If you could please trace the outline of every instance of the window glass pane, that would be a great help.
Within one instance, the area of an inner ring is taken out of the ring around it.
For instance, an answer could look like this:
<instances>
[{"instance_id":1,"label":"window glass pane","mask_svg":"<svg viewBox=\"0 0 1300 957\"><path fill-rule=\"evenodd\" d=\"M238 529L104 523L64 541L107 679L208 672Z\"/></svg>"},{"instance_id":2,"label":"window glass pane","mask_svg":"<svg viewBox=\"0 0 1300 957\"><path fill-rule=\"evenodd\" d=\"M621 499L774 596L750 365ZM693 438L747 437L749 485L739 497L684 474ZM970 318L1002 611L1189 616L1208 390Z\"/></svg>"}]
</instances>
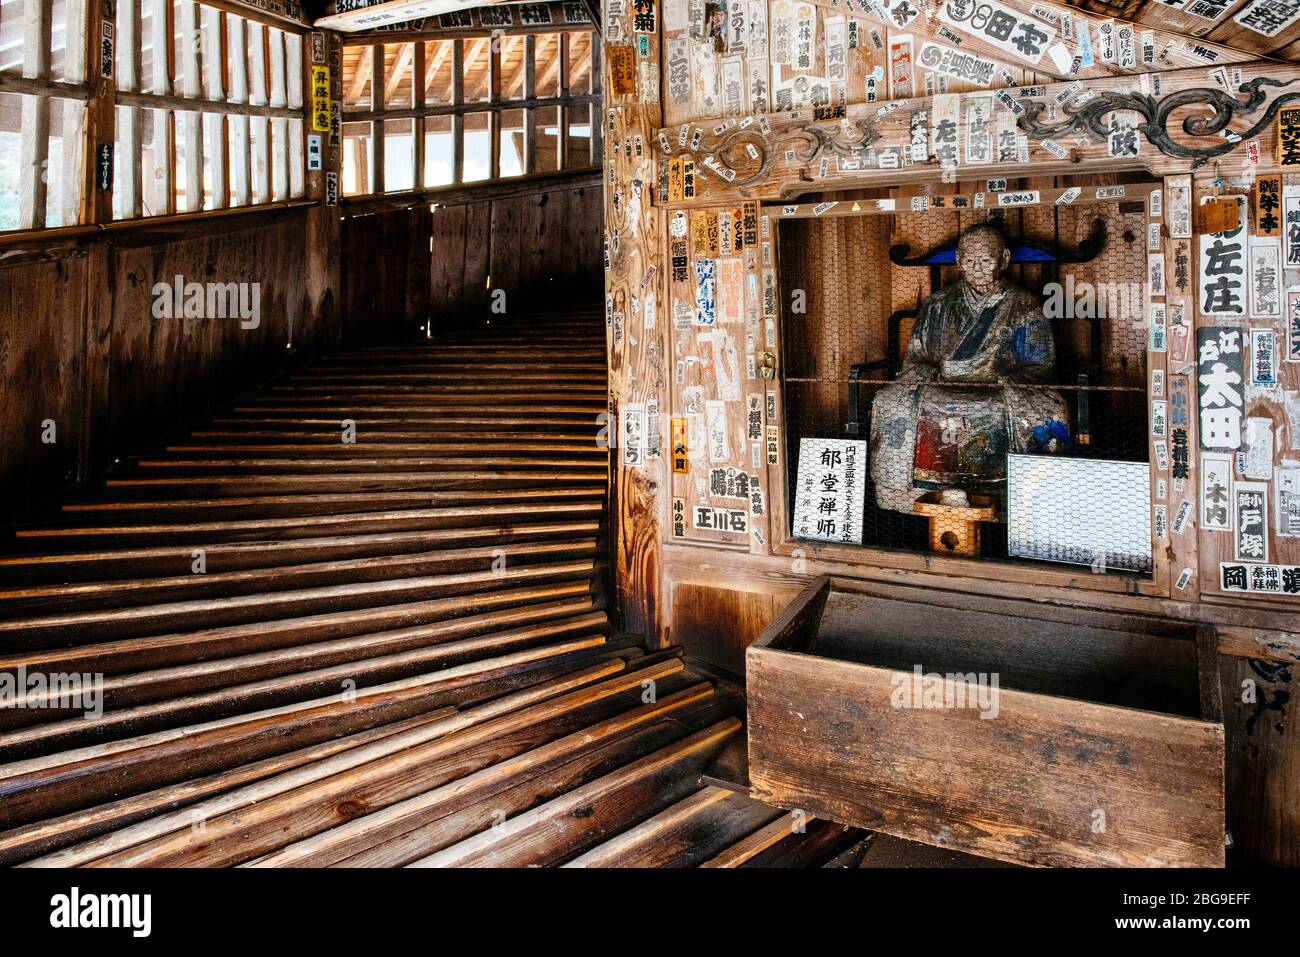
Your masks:
<instances>
[{"instance_id":1,"label":"window glass pane","mask_svg":"<svg viewBox=\"0 0 1300 957\"><path fill-rule=\"evenodd\" d=\"M586 94L591 92L591 33L569 33L568 49L569 92L573 94Z\"/></svg>"},{"instance_id":2,"label":"window glass pane","mask_svg":"<svg viewBox=\"0 0 1300 957\"><path fill-rule=\"evenodd\" d=\"M560 46L558 34L538 34L536 38L536 71L537 97L542 98L558 96L560 91Z\"/></svg>"},{"instance_id":3,"label":"window glass pane","mask_svg":"<svg viewBox=\"0 0 1300 957\"><path fill-rule=\"evenodd\" d=\"M503 100L523 99L525 95L525 55L526 39L524 35L516 34L500 38L500 57L502 77L501 94Z\"/></svg>"},{"instance_id":4,"label":"window glass pane","mask_svg":"<svg viewBox=\"0 0 1300 957\"><path fill-rule=\"evenodd\" d=\"M271 195L270 172L270 127L267 117L250 117L250 128L249 132L252 179L252 203L270 202Z\"/></svg>"},{"instance_id":5,"label":"window glass pane","mask_svg":"<svg viewBox=\"0 0 1300 957\"><path fill-rule=\"evenodd\" d=\"M468 113L464 117L464 149L462 182L472 182L488 179L491 175L491 143L489 113Z\"/></svg>"},{"instance_id":6,"label":"window glass pane","mask_svg":"<svg viewBox=\"0 0 1300 957\"><path fill-rule=\"evenodd\" d=\"M414 175L415 147L414 129L415 123L414 119L385 120L384 169L384 191L392 192L413 189L415 184Z\"/></svg>"},{"instance_id":7,"label":"window glass pane","mask_svg":"<svg viewBox=\"0 0 1300 957\"><path fill-rule=\"evenodd\" d=\"M386 107L392 109L410 109L414 104L413 67L414 43L386 44L384 48L385 66L384 92Z\"/></svg>"},{"instance_id":8,"label":"window glass pane","mask_svg":"<svg viewBox=\"0 0 1300 957\"><path fill-rule=\"evenodd\" d=\"M21 120L21 97L16 94L0 93L0 230L12 230L18 228L19 210ZM0 7L1 12L8 7Z\"/></svg>"},{"instance_id":9,"label":"window glass pane","mask_svg":"<svg viewBox=\"0 0 1300 957\"><path fill-rule=\"evenodd\" d=\"M526 138L525 133L526 111L521 109L501 111L498 115L499 122L500 177L520 176L526 171Z\"/></svg>"},{"instance_id":10,"label":"window glass pane","mask_svg":"<svg viewBox=\"0 0 1300 957\"><path fill-rule=\"evenodd\" d=\"M164 110L145 109L144 113L143 142L141 169L142 175L142 197L144 215L162 215L169 212L171 203L170 168L170 145L172 134L168 114Z\"/></svg>"},{"instance_id":11,"label":"window glass pane","mask_svg":"<svg viewBox=\"0 0 1300 957\"><path fill-rule=\"evenodd\" d=\"M424 118L425 140L425 169L424 186L429 187L446 185L454 183L454 141L452 116L435 116Z\"/></svg>"},{"instance_id":12,"label":"window glass pane","mask_svg":"<svg viewBox=\"0 0 1300 957\"><path fill-rule=\"evenodd\" d=\"M435 40L426 42L425 97L426 105L451 104L453 89L453 50L458 41L454 40Z\"/></svg>"},{"instance_id":13,"label":"window glass pane","mask_svg":"<svg viewBox=\"0 0 1300 957\"><path fill-rule=\"evenodd\" d=\"M24 25L24 8L29 0L8 0L8 2L0 2L0 72L21 75L22 71L24 51L23 39ZM16 228L16 219L17 215L15 210L14 215L15 226L7 226L2 228ZM17 189L15 180L15 194Z\"/></svg>"},{"instance_id":14,"label":"window glass pane","mask_svg":"<svg viewBox=\"0 0 1300 957\"><path fill-rule=\"evenodd\" d=\"M203 178L204 190L203 209L223 208L228 204L225 156L226 136L225 117L219 114L205 113L202 117L203 149Z\"/></svg>"},{"instance_id":15,"label":"window glass pane","mask_svg":"<svg viewBox=\"0 0 1300 957\"><path fill-rule=\"evenodd\" d=\"M536 110L536 127L537 135L536 156L537 164L534 172L549 172L559 169L559 107L546 107Z\"/></svg>"},{"instance_id":16,"label":"window glass pane","mask_svg":"<svg viewBox=\"0 0 1300 957\"><path fill-rule=\"evenodd\" d=\"M120 106L115 109L114 181L112 203L112 215L114 219L134 218L141 214L141 185L137 176L139 169L131 158L139 155L142 146L141 127L145 110ZM122 8L119 4L119 14Z\"/></svg>"},{"instance_id":17,"label":"window glass pane","mask_svg":"<svg viewBox=\"0 0 1300 957\"><path fill-rule=\"evenodd\" d=\"M590 122L591 108L588 103L568 108L568 133L567 154L565 168L580 168L592 165L591 156L591 126Z\"/></svg>"},{"instance_id":18,"label":"window glass pane","mask_svg":"<svg viewBox=\"0 0 1300 957\"><path fill-rule=\"evenodd\" d=\"M464 41L465 51L463 66L464 88L464 103L486 102L490 97L490 74L491 42L490 38L479 38Z\"/></svg>"},{"instance_id":19,"label":"window glass pane","mask_svg":"<svg viewBox=\"0 0 1300 957\"><path fill-rule=\"evenodd\" d=\"M342 191L344 195L356 195L367 194L373 191L373 135L372 124L368 122L356 122L342 124L343 145L342 176L343 182Z\"/></svg>"},{"instance_id":20,"label":"window glass pane","mask_svg":"<svg viewBox=\"0 0 1300 957\"><path fill-rule=\"evenodd\" d=\"M344 111L350 108L363 109L370 109L372 105L371 96L372 62L372 46L343 46L344 78L342 104Z\"/></svg>"},{"instance_id":21,"label":"window glass pane","mask_svg":"<svg viewBox=\"0 0 1300 957\"><path fill-rule=\"evenodd\" d=\"M194 112L176 111L175 116L175 187L177 211L192 211L199 208L202 201L202 181L201 166L202 160L201 137L199 130L200 113ZM194 189L195 183L200 188Z\"/></svg>"}]
</instances>

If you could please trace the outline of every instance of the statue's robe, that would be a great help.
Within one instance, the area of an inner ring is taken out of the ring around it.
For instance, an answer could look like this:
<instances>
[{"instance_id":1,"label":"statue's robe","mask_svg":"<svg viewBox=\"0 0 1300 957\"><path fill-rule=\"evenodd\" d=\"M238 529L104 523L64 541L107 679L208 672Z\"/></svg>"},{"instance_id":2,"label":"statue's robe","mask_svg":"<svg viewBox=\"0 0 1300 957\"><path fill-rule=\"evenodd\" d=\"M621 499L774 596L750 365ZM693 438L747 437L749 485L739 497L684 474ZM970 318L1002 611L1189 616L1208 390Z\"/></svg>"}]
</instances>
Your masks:
<instances>
[{"instance_id":1,"label":"statue's robe","mask_svg":"<svg viewBox=\"0 0 1300 957\"><path fill-rule=\"evenodd\" d=\"M1055 347L1051 328L1038 298L1003 279L999 286L982 298L963 280L936 293L919 311L900 373L894 382L876 393L871 406L870 468L880 508L910 513L915 500L931 489L961 488L970 491L998 491L1005 481L1007 452L1059 451L1069 443L1069 412L1064 398L1054 390L1017 387L1051 382L1055 374Z\"/></svg>"}]
</instances>

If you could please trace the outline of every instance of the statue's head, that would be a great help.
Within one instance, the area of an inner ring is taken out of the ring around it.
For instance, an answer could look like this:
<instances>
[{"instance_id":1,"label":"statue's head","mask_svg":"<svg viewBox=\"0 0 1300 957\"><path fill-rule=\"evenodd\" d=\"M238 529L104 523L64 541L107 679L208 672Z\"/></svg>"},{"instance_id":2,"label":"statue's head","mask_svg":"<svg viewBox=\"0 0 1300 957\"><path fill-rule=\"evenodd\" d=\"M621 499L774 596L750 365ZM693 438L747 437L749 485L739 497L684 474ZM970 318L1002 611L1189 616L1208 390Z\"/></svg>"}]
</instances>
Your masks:
<instances>
[{"instance_id":1,"label":"statue's head","mask_svg":"<svg viewBox=\"0 0 1300 957\"><path fill-rule=\"evenodd\" d=\"M983 295L995 288L1002 274L1009 264L1011 252L1007 241L1000 227L992 223L981 223L970 227L960 235L957 252L957 262L961 275L976 293Z\"/></svg>"}]
</instances>

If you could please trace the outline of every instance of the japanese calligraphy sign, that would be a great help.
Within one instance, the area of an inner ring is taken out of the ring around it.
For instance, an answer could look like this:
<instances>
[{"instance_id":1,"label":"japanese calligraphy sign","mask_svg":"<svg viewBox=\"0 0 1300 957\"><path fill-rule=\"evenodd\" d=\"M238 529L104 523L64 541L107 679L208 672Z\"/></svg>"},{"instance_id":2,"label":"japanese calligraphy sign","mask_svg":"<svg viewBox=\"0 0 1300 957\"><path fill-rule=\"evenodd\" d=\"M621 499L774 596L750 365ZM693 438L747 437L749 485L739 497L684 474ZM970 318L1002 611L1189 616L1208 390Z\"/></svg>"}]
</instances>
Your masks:
<instances>
[{"instance_id":1,"label":"japanese calligraphy sign","mask_svg":"<svg viewBox=\"0 0 1300 957\"><path fill-rule=\"evenodd\" d=\"M311 70L311 100L312 130L319 132L328 132L331 127L330 82L330 68L326 65L312 65Z\"/></svg>"},{"instance_id":2,"label":"japanese calligraphy sign","mask_svg":"<svg viewBox=\"0 0 1300 957\"><path fill-rule=\"evenodd\" d=\"M656 5L655 0L632 0L633 14L632 18L633 32L641 34L652 34L656 32Z\"/></svg>"},{"instance_id":3,"label":"japanese calligraphy sign","mask_svg":"<svg viewBox=\"0 0 1300 957\"><path fill-rule=\"evenodd\" d=\"M1018 59L1033 64L1038 64L1057 33L1053 27L992 0L945 0L939 11L939 20L963 33L979 38Z\"/></svg>"},{"instance_id":4,"label":"japanese calligraphy sign","mask_svg":"<svg viewBox=\"0 0 1300 957\"><path fill-rule=\"evenodd\" d=\"M1282 314L1282 292L1281 247L1279 239L1264 239L1252 238L1249 245L1249 312L1252 317L1267 318L1280 318Z\"/></svg>"},{"instance_id":5,"label":"japanese calligraphy sign","mask_svg":"<svg viewBox=\"0 0 1300 957\"><path fill-rule=\"evenodd\" d=\"M1285 107L1279 110L1277 117L1277 147L1276 160L1279 167L1300 167L1300 107Z\"/></svg>"},{"instance_id":6,"label":"japanese calligraphy sign","mask_svg":"<svg viewBox=\"0 0 1300 957\"><path fill-rule=\"evenodd\" d=\"M1235 228L1205 234L1200 237L1200 274L1201 312L1207 316L1242 317L1247 313L1247 280L1245 197L1226 197L1235 203L1238 212Z\"/></svg>"},{"instance_id":7,"label":"japanese calligraphy sign","mask_svg":"<svg viewBox=\"0 0 1300 957\"><path fill-rule=\"evenodd\" d=\"M1283 203L1284 257L1285 268L1300 268L1300 192L1289 188L1284 190Z\"/></svg>"},{"instance_id":8,"label":"japanese calligraphy sign","mask_svg":"<svg viewBox=\"0 0 1300 957\"><path fill-rule=\"evenodd\" d=\"M736 509L697 505L694 509L693 523L696 530L746 534L748 528L748 508Z\"/></svg>"},{"instance_id":9,"label":"japanese calligraphy sign","mask_svg":"<svg viewBox=\"0 0 1300 957\"><path fill-rule=\"evenodd\" d=\"M645 449L645 426L646 422L645 407L643 403L628 403L622 411L620 444L622 449L622 462L625 467L636 468L643 466Z\"/></svg>"},{"instance_id":10,"label":"japanese calligraphy sign","mask_svg":"<svg viewBox=\"0 0 1300 957\"><path fill-rule=\"evenodd\" d=\"M1201 328L1196 330L1199 422L1201 447L1207 450L1239 448L1241 443L1241 421L1244 410L1243 355L1242 330L1232 328Z\"/></svg>"},{"instance_id":11,"label":"japanese calligraphy sign","mask_svg":"<svg viewBox=\"0 0 1300 957\"><path fill-rule=\"evenodd\" d=\"M1229 498L1233 473L1233 456L1221 453L1206 453L1201 456L1200 478L1201 492L1201 508L1200 529L1207 531L1230 531L1232 527L1232 514L1229 508Z\"/></svg>"},{"instance_id":12,"label":"japanese calligraphy sign","mask_svg":"<svg viewBox=\"0 0 1300 957\"><path fill-rule=\"evenodd\" d=\"M1277 386L1276 343L1276 332L1271 328L1251 328L1250 333L1251 348L1250 385L1256 388L1271 388Z\"/></svg>"},{"instance_id":13,"label":"japanese calligraphy sign","mask_svg":"<svg viewBox=\"0 0 1300 957\"><path fill-rule=\"evenodd\" d=\"M1239 592L1256 592L1293 595L1300 594L1300 566L1285 566L1265 564L1241 564L1224 562L1220 564L1221 590Z\"/></svg>"},{"instance_id":14,"label":"japanese calligraphy sign","mask_svg":"<svg viewBox=\"0 0 1300 957\"><path fill-rule=\"evenodd\" d=\"M1232 492L1233 510L1235 523L1234 556L1238 562L1268 562L1267 540L1268 536L1268 488L1265 483L1240 481L1234 483Z\"/></svg>"},{"instance_id":15,"label":"japanese calligraphy sign","mask_svg":"<svg viewBox=\"0 0 1300 957\"><path fill-rule=\"evenodd\" d=\"M1234 21L1261 35L1268 37L1276 36L1300 18L1300 0L1252 0L1233 17Z\"/></svg>"},{"instance_id":16,"label":"japanese calligraphy sign","mask_svg":"<svg viewBox=\"0 0 1300 957\"><path fill-rule=\"evenodd\" d=\"M796 537L850 544L862 544L865 467L867 463L866 441L805 438L800 441L799 459L793 516L793 533Z\"/></svg>"},{"instance_id":17,"label":"japanese calligraphy sign","mask_svg":"<svg viewBox=\"0 0 1300 957\"><path fill-rule=\"evenodd\" d=\"M994 83L997 64L993 61L937 43L927 41L921 47L916 60L922 66L934 72L944 74L975 85L987 87Z\"/></svg>"},{"instance_id":18,"label":"japanese calligraphy sign","mask_svg":"<svg viewBox=\"0 0 1300 957\"><path fill-rule=\"evenodd\" d=\"M690 470L687 434L688 436L687 420L683 417L676 417L671 420L672 469L675 474L689 474Z\"/></svg>"},{"instance_id":19,"label":"japanese calligraphy sign","mask_svg":"<svg viewBox=\"0 0 1300 957\"><path fill-rule=\"evenodd\" d=\"M1255 237L1278 237L1281 232L1282 196L1282 181L1280 176L1260 176L1256 181L1255 194L1255 210L1254 233Z\"/></svg>"},{"instance_id":20,"label":"japanese calligraphy sign","mask_svg":"<svg viewBox=\"0 0 1300 957\"><path fill-rule=\"evenodd\" d=\"M628 45L611 45L606 46L606 54L608 58L611 78L611 91L614 96L635 95L637 70L635 47Z\"/></svg>"},{"instance_id":21,"label":"japanese calligraphy sign","mask_svg":"<svg viewBox=\"0 0 1300 957\"><path fill-rule=\"evenodd\" d=\"M1285 360L1289 362L1300 362L1300 292L1291 291L1287 295L1285 346Z\"/></svg>"},{"instance_id":22,"label":"japanese calligraphy sign","mask_svg":"<svg viewBox=\"0 0 1300 957\"><path fill-rule=\"evenodd\" d=\"M1192 192L1190 176L1170 177L1167 182L1168 204L1167 224L1171 238L1190 238L1192 234Z\"/></svg>"}]
</instances>

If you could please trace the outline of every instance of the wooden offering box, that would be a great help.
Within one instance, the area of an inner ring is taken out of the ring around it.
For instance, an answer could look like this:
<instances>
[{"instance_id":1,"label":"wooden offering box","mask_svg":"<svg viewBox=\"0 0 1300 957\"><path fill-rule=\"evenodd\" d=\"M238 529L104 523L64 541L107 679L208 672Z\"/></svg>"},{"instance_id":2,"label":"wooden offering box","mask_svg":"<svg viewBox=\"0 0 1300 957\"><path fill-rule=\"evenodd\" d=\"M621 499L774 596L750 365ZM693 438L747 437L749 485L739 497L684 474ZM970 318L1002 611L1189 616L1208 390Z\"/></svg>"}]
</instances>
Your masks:
<instances>
[{"instance_id":1,"label":"wooden offering box","mask_svg":"<svg viewBox=\"0 0 1300 957\"><path fill-rule=\"evenodd\" d=\"M1211 630L1168 620L1045 605L1010 599L836 581L821 577L800 594L747 650L749 772L755 798L915 841L1021 864L1051 866L1222 866L1224 858L1224 740ZM928 675L984 677L981 693L964 679Z\"/></svg>"}]
</instances>

